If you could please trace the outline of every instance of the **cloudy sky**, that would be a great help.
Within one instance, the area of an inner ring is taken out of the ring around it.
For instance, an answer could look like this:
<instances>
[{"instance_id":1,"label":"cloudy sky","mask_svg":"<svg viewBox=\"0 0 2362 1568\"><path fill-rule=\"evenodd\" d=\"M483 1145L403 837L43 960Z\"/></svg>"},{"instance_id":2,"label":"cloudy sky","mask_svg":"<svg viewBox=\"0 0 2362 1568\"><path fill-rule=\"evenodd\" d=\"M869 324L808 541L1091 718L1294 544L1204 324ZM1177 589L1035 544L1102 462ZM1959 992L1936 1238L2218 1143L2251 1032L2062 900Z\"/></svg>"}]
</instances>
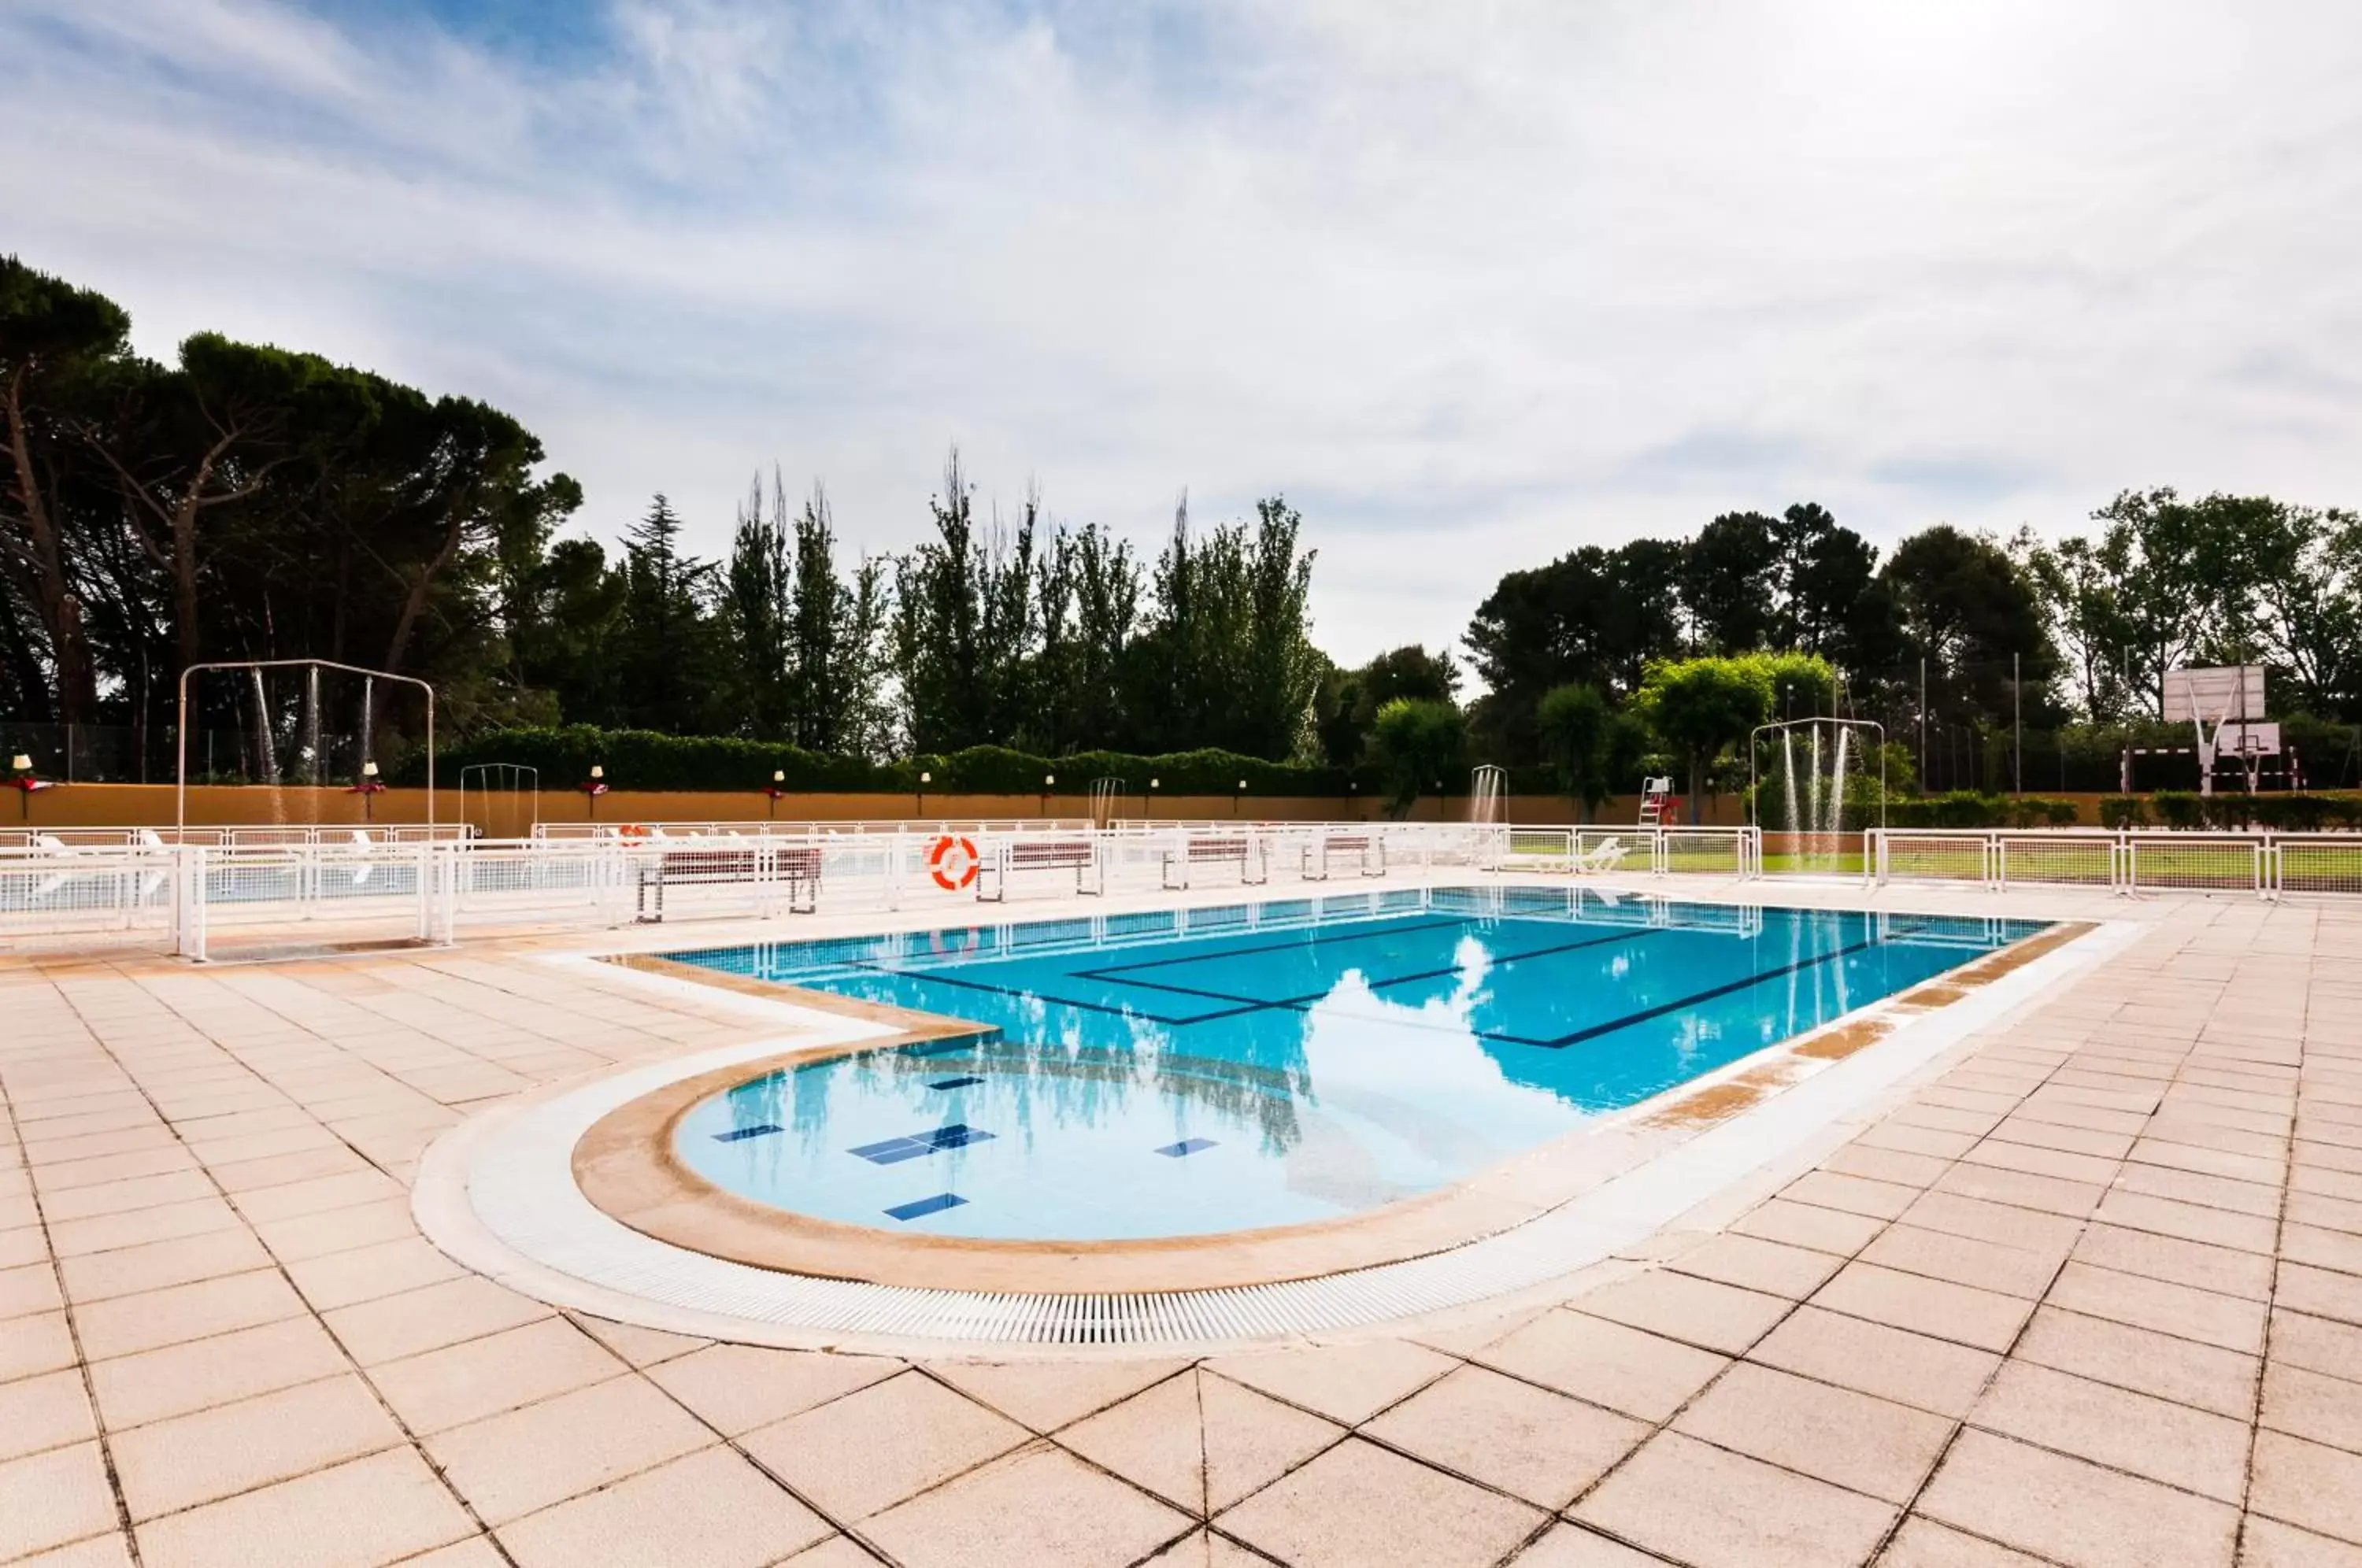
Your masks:
<instances>
[{"instance_id":1,"label":"cloudy sky","mask_svg":"<svg viewBox=\"0 0 2362 1568\"><path fill-rule=\"evenodd\" d=\"M1054 513L1153 541L1185 487L1201 521L1284 491L1319 548L1317 637L1349 661L1406 640L1452 641L1497 574L1587 543L1690 530L1718 511L1816 499L1881 542L1932 522L2061 531L2126 485L2263 491L2317 504L2362 505L2362 9L2349 1L1695 5L853 0L0 0L0 248L116 295L150 353L201 327L312 349L515 413L590 492L584 526L609 536L662 488L717 551L750 474L778 463L792 489L824 479L851 543L887 551L916 538L948 444L1003 504L1038 480Z\"/></svg>"}]
</instances>

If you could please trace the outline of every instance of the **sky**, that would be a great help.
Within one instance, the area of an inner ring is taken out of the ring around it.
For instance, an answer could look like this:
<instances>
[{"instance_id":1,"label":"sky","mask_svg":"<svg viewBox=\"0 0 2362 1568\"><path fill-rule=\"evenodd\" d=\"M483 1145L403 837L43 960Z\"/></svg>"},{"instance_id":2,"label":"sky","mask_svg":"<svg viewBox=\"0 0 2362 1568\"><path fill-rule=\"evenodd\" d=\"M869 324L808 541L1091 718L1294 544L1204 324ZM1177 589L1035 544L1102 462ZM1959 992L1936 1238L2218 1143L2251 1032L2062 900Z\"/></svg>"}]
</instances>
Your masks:
<instances>
[{"instance_id":1,"label":"sky","mask_svg":"<svg viewBox=\"0 0 2362 1568\"><path fill-rule=\"evenodd\" d=\"M1347 664L1407 641L1451 646L1499 575L1587 544L1690 533L1717 513L1816 500L1881 545L1934 523L2060 534L2125 487L2264 492L2314 505L2362 506L2362 10L2348 0L1693 4L1023 0L0 0L0 249L116 297L150 355L203 328L304 349L507 409L588 491L580 528L610 539L662 490L716 555L751 477L777 466L791 493L824 481L849 548L891 552L922 537L949 447L1004 513L1036 484L1054 517L1103 524L1153 550L1184 492L1199 525L1285 493L1316 549L1314 638Z\"/></svg>"}]
</instances>

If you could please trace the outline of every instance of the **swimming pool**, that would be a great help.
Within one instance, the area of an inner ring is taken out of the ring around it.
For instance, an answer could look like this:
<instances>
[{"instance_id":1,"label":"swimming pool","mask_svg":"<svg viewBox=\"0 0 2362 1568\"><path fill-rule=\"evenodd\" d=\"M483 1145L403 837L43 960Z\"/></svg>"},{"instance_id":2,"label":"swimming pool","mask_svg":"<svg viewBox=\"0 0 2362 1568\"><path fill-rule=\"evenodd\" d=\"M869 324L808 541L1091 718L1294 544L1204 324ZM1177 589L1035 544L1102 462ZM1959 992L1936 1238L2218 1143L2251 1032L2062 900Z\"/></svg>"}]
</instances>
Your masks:
<instances>
[{"instance_id":1,"label":"swimming pool","mask_svg":"<svg viewBox=\"0 0 2362 1568\"><path fill-rule=\"evenodd\" d=\"M2042 922L1681 903L1570 889L1437 889L669 954L679 963L966 1020L973 1032L769 1072L693 1104L671 1129L679 1162L724 1192L824 1221L981 1240L1123 1241L1331 1221L1454 1184L1518 1154L2039 930Z\"/></svg>"}]
</instances>

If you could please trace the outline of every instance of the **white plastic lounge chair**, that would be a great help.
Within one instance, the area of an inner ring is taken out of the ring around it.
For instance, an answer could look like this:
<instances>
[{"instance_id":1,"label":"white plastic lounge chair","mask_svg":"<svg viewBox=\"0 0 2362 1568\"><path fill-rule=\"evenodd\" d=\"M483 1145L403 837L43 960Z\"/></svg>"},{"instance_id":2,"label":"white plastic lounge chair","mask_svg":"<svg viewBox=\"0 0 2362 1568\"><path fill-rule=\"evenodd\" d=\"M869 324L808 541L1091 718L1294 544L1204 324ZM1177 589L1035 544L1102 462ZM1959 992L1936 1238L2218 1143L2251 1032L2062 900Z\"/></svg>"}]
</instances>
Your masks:
<instances>
[{"instance_id":1,"label":"white plastic lounge chair","mask_svg":"<svg viewBox=\"0 0 2362 1568\"><path fill-rule=\"evenodd\" d=\"M1620 839L1611 838L1604 841L1588 851L1574 857L1570 867L1576 875L1593 875L1615 869L1628 853Z\"/></svg>"}]
</instances>

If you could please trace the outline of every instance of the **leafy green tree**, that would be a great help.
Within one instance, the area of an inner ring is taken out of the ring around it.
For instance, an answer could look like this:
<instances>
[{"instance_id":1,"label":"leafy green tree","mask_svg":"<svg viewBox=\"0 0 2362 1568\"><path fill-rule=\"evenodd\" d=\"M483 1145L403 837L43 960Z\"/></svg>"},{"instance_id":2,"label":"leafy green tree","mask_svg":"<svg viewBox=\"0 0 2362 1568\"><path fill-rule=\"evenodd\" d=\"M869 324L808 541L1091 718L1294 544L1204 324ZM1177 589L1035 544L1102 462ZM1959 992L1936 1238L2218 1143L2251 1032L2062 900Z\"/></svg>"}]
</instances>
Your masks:
<instances>
[{"instance_id":1,"label":"leafy green tree","mask_svg":"<svg viewBox=\"0 0 2362 1568\"><path fill-rule=\"evenodd\" d=\"M1400 697L1452 701L1459 684L1460 673L1448 653L1430 653L1421 645L1409 645L1382 653L1357 670L1341 670L1330 664L1324 668L1316 710L1321 753L1332 766L1350 767L1361 760L1377 709Z\"/></svg>"},{"instance_id":2,"label":"leafy green tree","mask_svg":"<svg viewBox=\"0 0 2362 1568\"><path fill-rule=\"evenodd\" d=\"M1863 597L1875 577L1876 549L1859 535L1840 525L1826 509L1814 502L1789 505L1771 528L1778 557L1778 612L1769 646L1794 648L1835 658L1857 658L1853 635Z\"/></svg>"},{"instance_id":3,"label":"leafy green tree","mask_svg":"<svg viewBox=\"0 0 2362 1568\"><path fill-rule=\"evenodd\" d=\"M1430 699L1397 698L1377 709L1369 735L1369 754L1389 792L1396 813L1406 812L1429 788L1440 788L1442 781L1466 765L1466 719L1451 702Z\"/></svg>"},{"instance_id":4,"label":"leafy green tree","mask_svg":"<svg viewBox=\"0 0 2362 1568\"><path fill-rule=\"evenodd\" d=\"M1571 682L1546 692L1538 706L1538 723L1546 756L1556 774L1562 791L1577 802L1581 821L1614 793L1613 775L1618 727L1617 716L1604 694L1595 686Z\"/></svg>"},{"instance_id":5,"label":"leafy green tree","mask_svg":"<svg viewBox=\"0 0 2362 1568\"><path fill-rule=\"evenodd\" d=\"M1738 653L1766 646L1780 620L1778 520L1752 512L1725 513L1710 521L1688 545L1683 563L1682 593L1697 643L1705 652Z\"/></svg>"},{"instance_id":6,"label":"leafy green tree","mask_svg":"<svg viewBox=\"0 0 2362 1568\"><path fill-rule=\"evenodd\" d=\"M979 529L972 492L955 448L947 458L943 491L929 502L937 536L899 559L893 632L894 662L904 704L904 728L913 751L944 754L972 745L1006 744L1016 733L1030 678L1030 659L1039 634L1032 605L1039 497L1029 493L1015 529L1003 529L996 520Z\"/></svg>"},{"instance_id":7,"label":"leafy green tree","mask_svg":"<svg viewBox=\"0 0 2362 1568\"><path fill-rule=\"evenodd\" d=\"M1889 597L1904 659L1926 659L1931 678L1931 699L1953 709L1966 707L1988 723L2007 723L2013 709L2012 660L2023 688L2045 691L2058 664L2034 578L1993 539L1938 524L1898 544L1880 573L1879 582Z\"/></svg>"},{"instance_id":8,"label":"leafy green tree","mask_svg":"<svg viewBox=\"0 0 2362 1568\"><path fill-rule=\"evenodd\" d=\"M1699 804L1707 785L1709 766L1723 751L1741 742L1769 717L1773 694L1770 668L1764 660L1705 657L1652 664L1633 703L1636 712L1666 745L1686 761L1693 823L1698 820Z\"/></svg>"},{"instance_id":9,"label":"leafy green tree","mask_svg":"<svg viewBox=\"0 0 2362 1568\"><path fill-rule=\"evenodd\" d=\"M46 715L53 683L59 720L89 724L98 717L98 666L84 623L86 592L60 488L67 483L79 443L76 422L87 403L94 377L127 350L129 315L109 299L26 266L13 256L0 256L0 442L5 442L6 484L0 487L0 594L8 598L5 638L0 638L23 712Z\"/></svg>"},{"instance_id":10,"label":"leafy green tree","mask_svg":"<svg viewBox=\"0 0 2362 1568\"><path fill-rule=\"evenodd\" d=\"M1535 714L1542 693L1565 682L1593 683L1613 698L1628 697L1639 688L1648 661L1679 654L1684 638L1679 589L1684 546L1667 541L1640 538L1612 551L1586 546L1542 568L1507 573L1476 612L1464 639L1479 677L1490 690L1477 706L1476 723L1493 753L1512 763L1533 762L1540 754Z\"/></svg>"}]
</instances>

